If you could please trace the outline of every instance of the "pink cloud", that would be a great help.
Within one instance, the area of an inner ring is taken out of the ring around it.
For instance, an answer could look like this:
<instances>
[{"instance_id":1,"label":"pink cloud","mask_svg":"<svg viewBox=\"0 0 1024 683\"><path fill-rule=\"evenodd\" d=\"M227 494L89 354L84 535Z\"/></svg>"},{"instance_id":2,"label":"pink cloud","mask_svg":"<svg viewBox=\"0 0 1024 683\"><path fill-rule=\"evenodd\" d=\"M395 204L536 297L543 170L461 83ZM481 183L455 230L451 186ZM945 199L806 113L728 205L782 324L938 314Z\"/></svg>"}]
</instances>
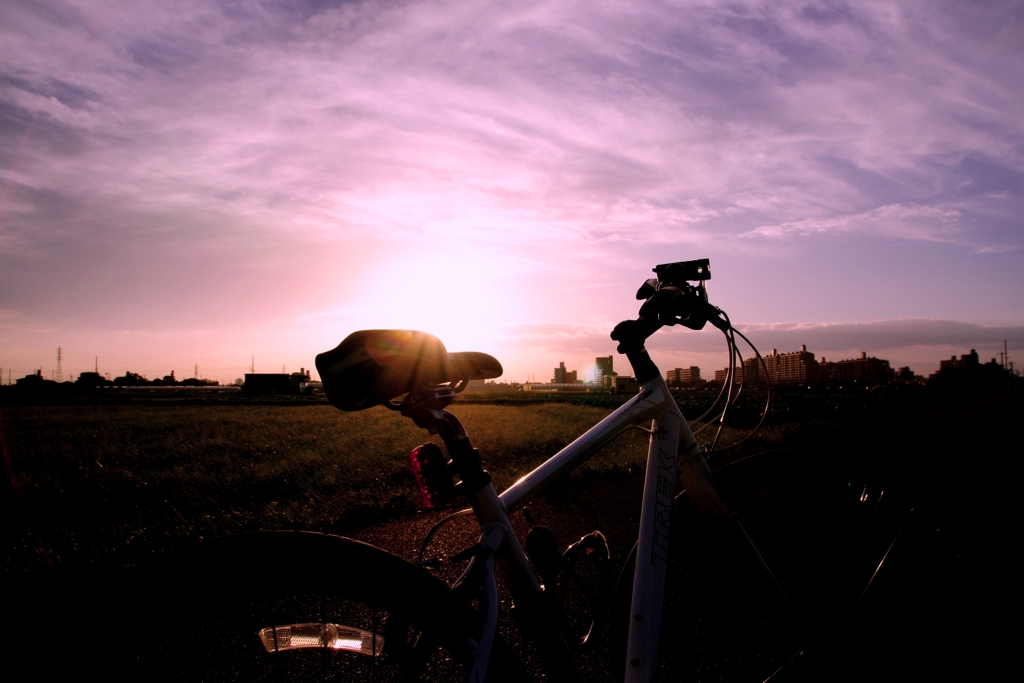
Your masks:
<instances>
[{"instance_id":1,"label":"pink cloud","mask_svg":"<svg viewBox=\"0 0 1024 683\"><path fill-rule=\"evenodd\" d=\"M996 6L971 10L928 3L685 3L681 6L554 3L422 3L86 5L11 2L2 9L0 61L0 307L18 313L5 348L48 350L95 329L96 346L123 344L115 329L153 336L150 354L130 357L160 367L186 339L216 337L225 368L274 328L276 340L263 354L305 358L356 328L379 324L447 328L457 341L513 351L512 341L537 351L517 352L519 372L574 347L581 362L600 348L597 330L635 313L632 292L656 263L705 256L726 267L712 286L719 302L753 320L825 320L931 316L985 322L1020 320L1021 276L1007 255L1020 247L1022 86L1018 20ZM902 274L862 267L862 255L905 249ZM582 336L505 335L500 330L550 324L580 325ZM983 276L959 283L942 275L974 257ZM789 277L822 262L824 274L811 286ZM858 307L866 298L892 307L867 312Z\"/></svg>"}]
</instances>

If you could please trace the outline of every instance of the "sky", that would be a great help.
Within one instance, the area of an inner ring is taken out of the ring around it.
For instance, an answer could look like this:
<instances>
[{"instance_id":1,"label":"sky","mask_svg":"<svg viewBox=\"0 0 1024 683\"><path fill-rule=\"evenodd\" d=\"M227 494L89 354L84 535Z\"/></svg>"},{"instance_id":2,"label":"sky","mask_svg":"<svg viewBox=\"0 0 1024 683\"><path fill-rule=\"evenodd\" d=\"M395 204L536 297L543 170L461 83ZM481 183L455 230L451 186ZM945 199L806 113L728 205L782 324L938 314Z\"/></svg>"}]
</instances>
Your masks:
<instances>
[{"instance_id":1,"label":"sky","mask_svg":"<svg viewBox=\"0 0 1024 683\"><path fill-rule=\"evenodd\" d=\"M64 376L84 371L194 374L229 381L248 371L296 371L359 328L419 329L438 335L450 349L490 352L505 365L505 379L547 381L560 361L586 375L596 356L615 354L608 333L616 322L637 316L636 291L658 263L710 258L709 296L762 351L800 348L837 360L865 352L927 375L940 360L976 347L984 360L996 356L1006 338L1012 356L1024 362L1024 6L1018 2L516 2L134 2L7 0L0 5L0 367L16 378L38 368L48 375L62 346ZM665 328L647 345L662 369L698 365L706 376L729 361L719 332Z\"/></svg>"}]
</instances>

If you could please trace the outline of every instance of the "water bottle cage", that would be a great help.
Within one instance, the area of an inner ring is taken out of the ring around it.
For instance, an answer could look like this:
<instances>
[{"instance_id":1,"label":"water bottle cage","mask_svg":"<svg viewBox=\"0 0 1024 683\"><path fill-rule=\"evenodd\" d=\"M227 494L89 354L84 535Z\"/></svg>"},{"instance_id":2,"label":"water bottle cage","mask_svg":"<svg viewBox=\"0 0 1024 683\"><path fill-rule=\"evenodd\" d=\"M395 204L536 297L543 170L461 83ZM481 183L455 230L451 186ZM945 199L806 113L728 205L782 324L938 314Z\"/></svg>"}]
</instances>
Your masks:
<instances>
[{"instance_id":1,"label":"water bottle cage","mask_svg":"<svg viewBox=\"0 0 1024 683\"><path fill-rule=\"evenodd\" d=\"M578 650L593 642L590 637L595 625L603 620L611 596L613 575L611 571L610 552L604 535L597 530L583 537L559 555L556 538L548 527L533 526L526 539L526 548L529 559L544 581L543 600L549 612L557 618L571 648ZM570 626L565 610L565 604L570 582L574 583L584 595L590 614L589 624L583 632L578 632ZM583 580L577 571L577 564L585 558L596 563L598 575L597 585L590 585Z\"/></svg>"}]
</instances>

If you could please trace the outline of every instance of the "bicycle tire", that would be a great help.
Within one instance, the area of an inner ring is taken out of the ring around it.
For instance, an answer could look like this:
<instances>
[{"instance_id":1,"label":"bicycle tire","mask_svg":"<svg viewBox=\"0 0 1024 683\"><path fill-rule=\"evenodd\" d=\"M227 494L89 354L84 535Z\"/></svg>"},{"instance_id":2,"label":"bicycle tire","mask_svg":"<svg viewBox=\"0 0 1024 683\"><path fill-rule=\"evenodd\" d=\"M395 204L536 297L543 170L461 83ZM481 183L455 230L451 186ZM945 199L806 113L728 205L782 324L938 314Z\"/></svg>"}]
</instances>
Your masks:
<instances>
[{"instance_id":1,"label":"bicycle tire","mask_svg":"<svg viewBox=\"0 0 1024 683\"><path fill-rule=\"evenodd\" d=\"M126 584L122 623L138 625L127 638L120 664L125 679L143 681L317 681L462 680L462 668L459 655L451 653L450 627L466 614L457 614L448 599L448 586L418 567L371 545L347 538L307 532L266 532L214 539L177 552L156 567L139 569ZM301 623L335 623L379 633L385 642L382 653L375 657L320 647L288 651L267 651L257 634L261 629Z\"/></svg>"}]
</instances>

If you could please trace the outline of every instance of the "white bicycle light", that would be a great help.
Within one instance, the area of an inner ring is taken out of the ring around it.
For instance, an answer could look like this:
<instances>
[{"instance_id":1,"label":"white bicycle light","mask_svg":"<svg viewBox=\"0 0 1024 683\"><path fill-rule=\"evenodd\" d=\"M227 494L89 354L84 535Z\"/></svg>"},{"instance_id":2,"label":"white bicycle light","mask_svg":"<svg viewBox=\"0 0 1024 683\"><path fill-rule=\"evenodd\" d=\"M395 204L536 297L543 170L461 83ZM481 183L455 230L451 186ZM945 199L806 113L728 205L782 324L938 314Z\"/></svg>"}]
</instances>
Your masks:
<instances>
[{"instance_id":1,"label":"white bicycle light","mask_svg":"<svg viewBox=\"0 0 1024 683\"><path fill-rule=\"evenodd\" d=\"M383 650L384 640L383 636L367 630L342 625L325 623L301 623L281 626L263 628L258 633L260 640L267 652L278 652L291 650L315 648L349 652L374 656L379 656Z\"/></svg>"}]
</instances>

